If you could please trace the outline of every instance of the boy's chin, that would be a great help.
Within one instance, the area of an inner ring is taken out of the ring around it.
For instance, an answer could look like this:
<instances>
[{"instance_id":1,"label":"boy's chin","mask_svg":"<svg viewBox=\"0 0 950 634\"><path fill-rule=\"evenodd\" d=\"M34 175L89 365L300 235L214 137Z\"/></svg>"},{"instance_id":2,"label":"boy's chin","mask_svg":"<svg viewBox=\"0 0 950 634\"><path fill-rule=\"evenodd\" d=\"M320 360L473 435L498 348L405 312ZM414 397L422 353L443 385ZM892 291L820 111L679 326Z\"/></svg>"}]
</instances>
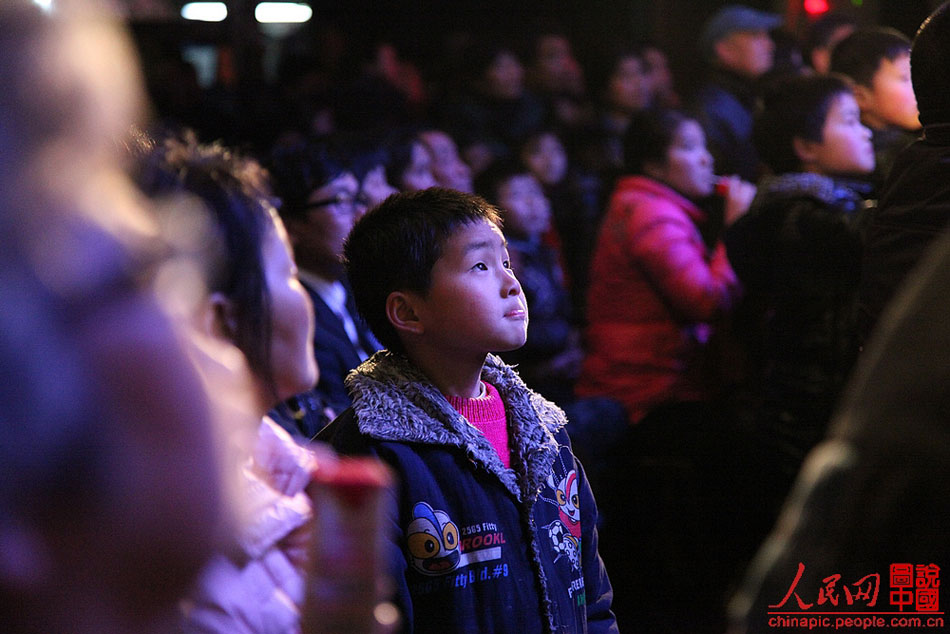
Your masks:
<instances>
[{"instance_id":1,"label":"boy's chin","mask_svg":"<svg viewBox=\"0 0 950 634\"><path fill-rule=\"evenodd\" d=\"M510 342L491 351L494 353L501 353L510 352L518 349L525 345L526 341L526 337L519 342Z\"/></svg>"}]
</instances>

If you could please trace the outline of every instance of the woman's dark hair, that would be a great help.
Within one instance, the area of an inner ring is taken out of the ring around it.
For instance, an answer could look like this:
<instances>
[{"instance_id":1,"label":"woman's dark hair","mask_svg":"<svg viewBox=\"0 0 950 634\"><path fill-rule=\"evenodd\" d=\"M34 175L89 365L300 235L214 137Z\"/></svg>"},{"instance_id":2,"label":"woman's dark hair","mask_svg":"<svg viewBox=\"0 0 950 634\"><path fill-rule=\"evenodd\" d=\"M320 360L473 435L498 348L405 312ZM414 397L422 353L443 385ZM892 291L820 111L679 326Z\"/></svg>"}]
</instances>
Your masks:
<instances>
[{"instance_id":1,"label":"woman's dark hair","mask_svg":"<svg viewBox=\"0 0 950 634\"><path fill-rule=\"evenodd\" d=\"M446 242L460 226L484 220L502 226L498 210L480 197L444 188L430 188L424 190L394 194L357 221L344 245L344 263L357 308L380 342L392 351L404 352L401 342L386 313L386 299L393 291L409 291L425 296L430 289L432 269L441 255Z\"/></svg>"},{"instance_id":2,"label":"woman's dark hair","mask_svg":"<svg viewBox=\"0 0 950 634\"><path fill-rule=\"evenodd\" d=\"M192 138L166 140L144 157L138 169L137 180L145 194L154 198L185 194L197 197L210 214L220 245L217 261L212 264L208 282L209 291L221 293L232 301L235 311L234 331L229 333L234 343L244 354L252 371L276 394L273 369L270 362L271 322L270 297L264 272L263 251L265 240L274 227L271 215L274 203L266 173L254 159L243 157L220 145L200 145Z\"/></svg>"},{"instance_id":3,"label":"woman's dark hair","mask_svg":"<svg viewBox=\"0 0 950 634\"><path fill-rule=\"evenodd\" d=\"M630 58L638 59L645 73L648 67L645 56L646 46L639 43L634 44L613 42L602 48L585 63L584 70L590 95L598 102L602 102L612 79L617 72L622 62Z\"/></svg>"},{"instance_id":4,"label":"woman's dark hair","mask_svg":"<svg viewBox=\"0 0 950 634\"><path fill-rule=\"evenodd\" d=\"M667 159L667 152L677 131L684 122L693 119L683 112L675 109L657 109L638 112L632 118L625 132L623 139L624 165L628 174L645 174L645 169L648 164L664 164Z\"/></svg>"},{"instance_id":5,"label":"woman's dark hair","mask_svg":"<svg viewBox=\"0 0 950 634\"><path fill-rule=\"evenodd\" d=\"M476 193L495 206L500 206L500 196L501 188L514 177L533 174L528 166L515 158L508 157L496 160L477 177L474 184Z\"/></svg>"},{"instance_id":6,"label":"woman's dark hair","mask_svg":"<svg viewBox=\"0 0 950 634\"><path fill-rule=\"evenodd\" d=\"M776 174L798 171L802 168L801 161L794 148L793 139L798 138L805 140L820 142L826 118L835 97L852 91L846 78L835 75L821 76L813 75L784 78L769 86L764 97L762 107L756 117L753 133L753 140L763 162Z\"/></svg>"},{"instance_id":7,"label":"woman's dark hair","mask_svg":"<svg viewBox=\"0 0 950 634\"><path fill-rule=\"evenodd\" d=\"M385 134L362 131L339 131L332 136L333 155L337 157L339 162L361 182L368 173L380 165L385 166L390 159L385 147L388 135L392 133L388 129Z\"/></svg>"},{"instance_id":8,"label":"woman's dark hair","mask_svg":"<svg viewBox=\"0 0 950 634\"><path fill-rule=\"evenodd\" d=\"M403 177L411 164L414 147L419 144L424 146L420 138L420 130L414 127L398 129L384 142L384 156L386 160L384 167L387 181L399 190L403 189Z\"/></svg>"}]
</instances>

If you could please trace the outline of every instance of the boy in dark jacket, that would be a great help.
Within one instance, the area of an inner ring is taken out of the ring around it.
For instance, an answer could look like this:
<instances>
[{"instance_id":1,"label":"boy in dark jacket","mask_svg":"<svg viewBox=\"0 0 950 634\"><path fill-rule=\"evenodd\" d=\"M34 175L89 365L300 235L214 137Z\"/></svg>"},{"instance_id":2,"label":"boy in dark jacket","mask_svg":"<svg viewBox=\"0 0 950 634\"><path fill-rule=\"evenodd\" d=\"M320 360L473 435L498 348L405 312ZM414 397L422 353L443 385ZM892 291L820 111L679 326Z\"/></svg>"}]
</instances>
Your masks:
<instances>
[{"instance_id":1,"label":"boy in dark jacket","mask_svg":"<svg viewBox=\"0 0 950 634\"><path fill-rule=\"evenodd\" d=\"M756 506L773 510L781 503L806 454L822 437L855 358L854 313L861 263L861 229L867 213L866 184L851 179L872 173L875 163L870 130L861 124L859 108L849 84L839 76L791 77L773 86L756 121L756 144L774 176L762 180L748 213L730 226L725 235L728 257L746 292L737 312L737 327L749 351L749 416L754 423L755 436L751 440L766 470L778 471L771 492L763 493ZM771 479L761 476L757 481L765 486ZM762 524L771 526L771 516Z\"/></svg>"},{"instance_id":2,"label":"boy in dark jacket","mask_svg":"<svg viewBox=\"0 0 950 634\"><path fill-rule=\"evenodd\" d=\"M513 350L525 344L528 315L521 286L512 272L497 210L479 197L437 188L393 196L357 222L345 245L346 266L358 308L385 347L347 377L354 405L320 435L343 453L370 453L385 461L400 477L393 514L392 562L397 604L402 609L407 632L616 632L616 622L610 609L612 591L597 550L596 507L583 470L572 454L562 411L527 388L511 368L490 353Z\"/></svg>"}]
</instances>

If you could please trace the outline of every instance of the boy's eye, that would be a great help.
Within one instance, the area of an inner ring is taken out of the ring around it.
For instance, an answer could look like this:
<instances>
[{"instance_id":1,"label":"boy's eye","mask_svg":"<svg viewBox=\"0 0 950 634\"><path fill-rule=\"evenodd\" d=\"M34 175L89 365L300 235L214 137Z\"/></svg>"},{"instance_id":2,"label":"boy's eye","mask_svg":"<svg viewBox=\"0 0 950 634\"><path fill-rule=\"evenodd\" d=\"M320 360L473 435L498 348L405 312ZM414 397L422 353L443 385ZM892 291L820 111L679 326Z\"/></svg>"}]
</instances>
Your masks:
<instances>
[{"instance_id":1,"label":"boy's eye","mask_svg":"<svg viewBox=\"0 0 950 634\"><path fill-rule=\"evenodd\" d=\"M479 262L472 267L473 269L487 271L488 269L486 264L482 262Z\"/></svg>"},{"instance_id":2,"label":"boy's eye","mask_svg":"<svg viewBox=\"0 0 950 634\"><path fill-rule=\"evenodd\" d=\"M511 265L509 260L504 260L503 263L503 267L510 270L511 269Z\"/></svg>"}]
</instances>

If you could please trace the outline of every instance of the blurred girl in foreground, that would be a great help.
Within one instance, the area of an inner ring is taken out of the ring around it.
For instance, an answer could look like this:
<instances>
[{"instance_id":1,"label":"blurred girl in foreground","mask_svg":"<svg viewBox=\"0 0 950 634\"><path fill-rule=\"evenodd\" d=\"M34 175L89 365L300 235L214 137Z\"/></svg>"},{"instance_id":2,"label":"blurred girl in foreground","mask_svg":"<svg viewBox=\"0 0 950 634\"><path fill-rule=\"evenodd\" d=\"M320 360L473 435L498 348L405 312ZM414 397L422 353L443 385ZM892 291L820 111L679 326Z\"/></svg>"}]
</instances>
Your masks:
<instances>
[{"instance_id":1,"label":"blurred girl in foreground","mask_svg":"<svg viewBox=\"0 0 950 634\"><path fill-rule=\"evenodd\" d=\"M151 196L178 196L165 206L173 213L172 223L205 232L217 249L208 259L212 264L206 296L198 302L201 323L209 335L235 345L246 358L252 374L251 389L255 417L261 421L256 438L245 451L241 496L246 503L233 551L216 556L205 570L196 590L185 604L186 631L215 632L292 632L298 630L312 527L313 504L305 491L316 463L318 447L304 449L264 414L274 405L313 386L318 374L313 355L314 318L310 298L299 282L285 229L274 208L265 174L255 161L238 156L221 146L201 146L191 141L168 140L147 157L138 176L143 190ZM233 430L232 442L241 442L240 430ZM321 460L330 459L329 453L320 455Z\"/></svg>"}]
</instances>

